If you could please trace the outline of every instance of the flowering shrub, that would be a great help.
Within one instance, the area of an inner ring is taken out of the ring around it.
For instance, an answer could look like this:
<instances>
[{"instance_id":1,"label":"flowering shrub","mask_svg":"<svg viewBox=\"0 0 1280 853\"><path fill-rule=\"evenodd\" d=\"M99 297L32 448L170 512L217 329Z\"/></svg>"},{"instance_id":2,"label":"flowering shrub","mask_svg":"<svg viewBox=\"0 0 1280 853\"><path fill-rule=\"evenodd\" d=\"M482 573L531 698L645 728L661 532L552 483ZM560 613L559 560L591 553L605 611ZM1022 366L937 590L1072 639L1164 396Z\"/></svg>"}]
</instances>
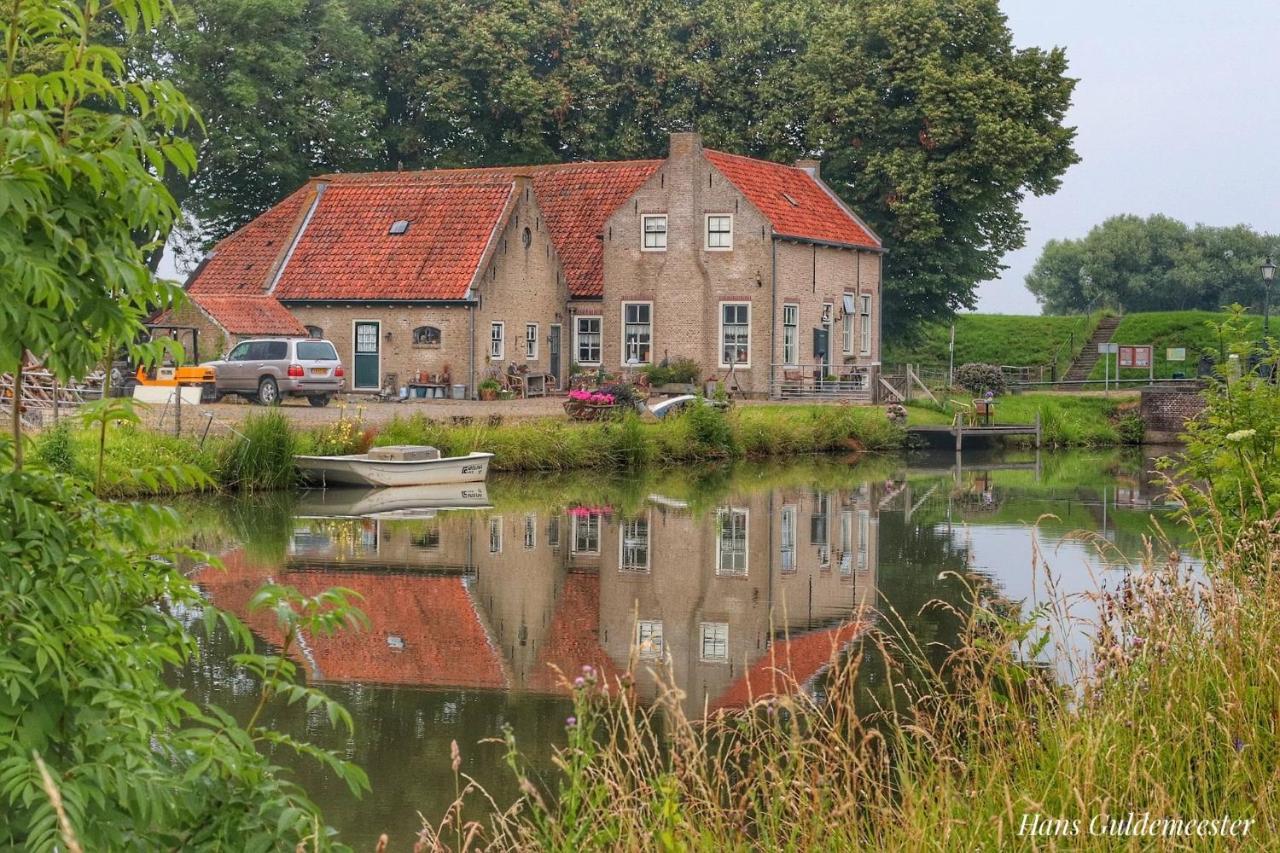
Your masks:
<instances>
[{"instance_id":1,"label":"flowering shrub","mask_svg":"<svg viewBox=\"0 0 1280 853\"><path fill-rule=\"evenodd\" d=\"M569 398L575 400L588 403L600 405L612 405L616 402L616 398L613 394L580 390L574 390L569 392Z\"/></svg>"}]
</instances>

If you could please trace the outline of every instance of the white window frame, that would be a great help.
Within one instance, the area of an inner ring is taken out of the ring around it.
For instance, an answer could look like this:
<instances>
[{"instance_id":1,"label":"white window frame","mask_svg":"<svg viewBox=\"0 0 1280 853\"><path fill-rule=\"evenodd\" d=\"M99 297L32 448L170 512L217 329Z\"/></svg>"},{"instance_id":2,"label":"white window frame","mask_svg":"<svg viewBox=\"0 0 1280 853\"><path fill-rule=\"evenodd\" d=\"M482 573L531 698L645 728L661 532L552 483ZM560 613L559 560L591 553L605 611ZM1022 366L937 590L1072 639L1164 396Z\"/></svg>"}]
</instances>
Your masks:
<instances>
[{"instance_id":1,"label":"white window frame","mask_svg":"<svg viewBox=\"0 0 1280 853\"><path fill-rule=\"evenodd\" d=\"M539 324L535 323L525 323L525 360L536 360L538 357L539 343Z\"/></svg>"},{"instance_id":2,"label":"white window frame","mask_svg":"<svg viewBox=\"0 0 1280 853\"><path fill-rule=\"evenodd\" d=\"M782 307L783 329L783 362L785 366L793 367L798 365L799 349L799 303L784 303Z\"/></svg>"},{"instance_id":3,"label":"white window frame","mask_svg":"<svg viewBox=\"0 0 1280 853\"><path fill-rule=\"evenodd\" d=\"M537 514L527 513L524 518L523 544L524 550L528 551L535 550L537 543Z\"/></svg>"},{"instance_id":4,"label":"white window frame","mask_svg":"<svg viewBox=\"0 0 1280 853\"><path fill-rule=\"evenodd\" d=\"M797 560L798 508L795 504L782 506L780 516L780 547L779 551L780 561L780 572L790 574L797 572Z\"/></svg>"},{"instance_id":5,"label":"white window frame","mask_svg":"<svg viewBox=\"0 0 1280 853\"><path fill-rule=\"evenodd\" d=\"M733 213L706 213L704 220L704 250L711 252L733 251ZM728 227L727 231L715 231L717 235L726 235L727 244L721 245L712 245L712 234L711 225L713 219L722 219L727 220Z\"/></svg>"},{"instance_id":6,"label":"white window frame","mask_svg":"<svg viewBox=\"0 0 1280 853\"><path fill-rule=\"evenodd\" d=\"M634 633L634 641L638 656L642 659L649 660L659 660L665 657L665 648L663 632L663 624L661 620L637 620Z\"/></svg>"},{"instance_id":7,"label":"white window frame","mask_svg":"<svg viewBox=\"0 0 1280 853\"><path fill-rule=\"evenodd\" d=\"M845 355L851 355L854 349L855 325L856 317L848 312L844 312L843 335L843 345L842 350Z\"/></svg>"},{"instance_id":8,"label":"white window frame","mask_svg":"<svg viewBox=\"0 0 1280 853\"><path fill-rule=\"evenodd\" d=\"M501 554L503 546L503 520L501 516L491 516L489 520L489 552L492 554Z\"/></svg>"},{"instance_id":9,"label":"white window frame","mask_svg":"<svg viewBox=\"0 0 1280 853\"><path fill-rule=\"evenodd\" d=\"M860 309L861 329L860 354L868 357L871 353L871 345L872 329L871 325L872 307L872 295L860 293Z\"/></svg>"},{"instance_id":10,"label":"white window frame","mask_svg":"<svg viewBox=\"0 0 1280 853\"><path fill-rule=\"evenodd\" d=\"M852 573L853 557L853 543L854 511L846 509L841 511L840 528L840 555L839 570L842 575L848 575Z\"/></svg>"},{"instance_id":11,"label":"white window frame","mask_svg":"<svg viewBox=\"0 0 1280 853\"><path fill-rule=\"evenodd\" d=\"M857 570L861 572L868 568L869 545L871 522L871 514L869 510L859 510L858 521Z\"/></svg>"},{"instance_id":12,"label":"white window frame","mask_svg":"<svg viewBox=\"0 0 1280 853\"><path fill-rule=\"evenodd\" d=\"M505 357L505 323L501 321L493 321L491 324L489 347L489 358L493 361L502 361Z\"/></svg>"},{"instance_id":13,"label":"white window frame","mask_svg":"<svg viewBox=\"0 0 1280 853\"><path fill-rule=\"evenodd\" d=\"M750 545L750 509L743 507L722 507L717 510L716 548L716 576L721 577L747 577L749 573ZM742 520L742 550L726 551L724 532L726 523L732 523L734 516L740 516ZM726 568L726 557L731 561Z\"/></svg>"},{"instance_id":14,"label":"white window frame","mask_svg":"<svg viewBox=\"0 0 1280 853\"><path fill-rule=\"evenodd\" d=\"M654 307L652 301L625 301L621 303L620 314L621 340L621 366L625 367L631 364L628 358L628 325L647 326L647 342L648 356L643 360L637 360L634 364L643 365L652 364L653 354L653 319ZM627 308L631 306L645 306L648 310L648 323L629 324L627 320Z\"/></svg>"},{"instance_id":15,"label":"white window frame","mask_svg":"<svg viewBox=\"0 0 1280 853\"><path fill-rule=\"evenodd\" d=\"M669 221L666 213L652 213L641 215L641 238L640 247L642 252L663 252L667 250L669 231ZM649 239L648 223L652 220L662 220L662 230L653 232L655 236L654 245L649 245ZM659 233L661 245L657 245Z\"/></svg>"},{"instance_id":16,"label":"white window frame","mask_svg":"<svg viewBox=\"0 0 1280 853\"><path fill-rule=\"evenodd\" d=\"M700 661L708 663L728 663L730 659L729 654L729 624L725 622L700 622L700 628L701 640L699 652ZM710 655L706 654L709 637L715 652Z\"/></svg>"},{"instance_id":17,"label":"white window frame","mask_svg":"<svg viewBox=\"0 0 1280 853\"><path fill-rule=\"evenodd\" d=\"M646 512L645 516L623 519L619 525L619 572L649 574L651 564L651 531L650 516ZM641 523L644 525L643 563L637 562L633 556L640 546L628 543L638 539L638 535L628 536L628 526Z\"/></svg>"},{"instance_id":18,"label":"white window frame","mask_svg":"<svg viewBox=\"0 0 1280 853\"><path fill-rule=\"evenodd\" d=\"M584 366L600 366L602 362L603 350L603 317L599 315L579 315L575 317L574 328L574 363ZM582 334L581 325L583 321L596 321L597 327L596 336L598 340L599 356L594 360L582 360L581 355L581 338Z\"/></svg>"},{"instance_id":19,"label":"white window frame","mask_svg":"<svg viewBox=\"0 0 1280 853\"><path fill-rule=\"evenodd\" d=\"M738 367L749 370L751 366L752 330L752 303L748 301L720 301L718 311L718 327L719 331L718 342L718 351L719 367L726 368L733 366L724 359L725 348L725 334L724 311L727 306L745 306L747 310L746 319L746 349L747 357L746 361L736 363Z\"/></svg>"},{"instance_id":20,"label":"white window frame","mask_svg":"<svg viewBox=\"0 0 1280 853\"><path fill-rule=\"evenodd\" d=\"M575 554L596 555L600 554L601 518L599 514L592 513L584 516L577 515L573 516L571 552ZM594 527L594 548L579 548L579 531L585 521L589 540L592 533L592 527Z\"/></svg>"}]
</instances>

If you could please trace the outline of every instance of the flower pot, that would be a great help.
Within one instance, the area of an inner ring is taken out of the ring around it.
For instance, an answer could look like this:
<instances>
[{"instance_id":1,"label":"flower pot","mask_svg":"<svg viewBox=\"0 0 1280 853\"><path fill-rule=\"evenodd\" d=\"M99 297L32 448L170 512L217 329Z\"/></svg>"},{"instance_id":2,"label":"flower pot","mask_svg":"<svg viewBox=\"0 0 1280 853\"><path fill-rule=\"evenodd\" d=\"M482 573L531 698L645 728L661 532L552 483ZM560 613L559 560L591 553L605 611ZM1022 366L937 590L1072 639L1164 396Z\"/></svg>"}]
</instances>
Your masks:
<instances>
[{"instance_id":1,"label":"flower pot","mask_svg":"<svg viewBox=\"0 0 1280 853\"><path fill-rule=\"evenodd\" d=\"M495 389L479 389L479 399L483 401L493 401L497 399L498 393Z\"/></svg>"}]
</instances>

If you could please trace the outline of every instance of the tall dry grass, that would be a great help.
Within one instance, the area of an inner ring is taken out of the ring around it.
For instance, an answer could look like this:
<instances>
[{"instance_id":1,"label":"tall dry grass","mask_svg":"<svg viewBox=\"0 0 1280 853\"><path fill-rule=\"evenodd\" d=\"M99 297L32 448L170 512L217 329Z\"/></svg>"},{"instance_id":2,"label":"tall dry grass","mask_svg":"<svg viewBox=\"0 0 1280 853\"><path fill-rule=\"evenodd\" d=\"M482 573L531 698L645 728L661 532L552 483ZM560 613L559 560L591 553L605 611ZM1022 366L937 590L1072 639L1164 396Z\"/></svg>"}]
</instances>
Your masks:
<instances>
[{"instance_id":1,"label":"tall dry grass","mask_svg":"<svg viewBox=\"0 0 1280 853\"><path fill-rule=\"evenodd\" d=\"M416 849L673 850L695 849L894 850L1079 849L1263 849L1274 843L1280 680L1272 650L1280 646L1280 527L1275 519L1253 523L1237 536L1212 538L1213 513L1205 522L1207 567L1191 566L1171 548L1150 547L1120 587L1093 595L1093 616L1084 619L1065 601L1026 615L990 589L972 588L961 640L937 667L891 611L849 649L833 650L829 673L816 695L791 682L742 711L691 717L669 677L652 705L637 701L629 675L608 684L595 672L584 672L571 683L575 709L553 779L538 779L523 765L517 745L508 738L508 760L525 793L516 804L499 809L473 781L459 774L458 802L446 814L424 824ZM1174 820L1235 819L1236 837L1176 836L1116 837L1105 830L1130 813ZM1079 660L1061 660L1074 654L1059 632L1083 629L1093 638ZM1036 837L1045 819L1064 821L1065 837ZM1055 675L1065 662L1078 678L1065 686ZM491 810L484 820L463 818L479 807Z\"/></svg>"}]
</instances>

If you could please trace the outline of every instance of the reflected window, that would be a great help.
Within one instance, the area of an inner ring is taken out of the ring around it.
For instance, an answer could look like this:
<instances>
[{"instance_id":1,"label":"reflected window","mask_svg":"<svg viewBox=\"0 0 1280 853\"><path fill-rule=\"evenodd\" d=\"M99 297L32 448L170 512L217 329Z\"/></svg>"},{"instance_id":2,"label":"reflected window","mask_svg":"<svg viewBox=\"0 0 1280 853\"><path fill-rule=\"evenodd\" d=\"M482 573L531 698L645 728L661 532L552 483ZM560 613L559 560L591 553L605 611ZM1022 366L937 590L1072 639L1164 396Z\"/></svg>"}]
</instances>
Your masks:
<instances>
[{"instance_id":1,"label":"reflected window","mask_svg":"<svg viewBox=\"0 0 1280 853\"><path fill-rule=\"evenodd\" d=\"M824 546L829 544L829 523L830 501L828 495L821 493L815 493L813 497L813 510L811 515L810 544Z\"/></svg>"},{"instance_id":2,"label":"reflected window","mask_svg":"<svg viewBox=\"0 0 1280 853\"><path fill-rule=\"evenodd\" d=\"M619 566L621 571L647 573L650 567L649 560L650 541L649 522L647 518L622 521L620 533L620 557Z\"/></svg>"},{"instance_id":3,"label":"reflected window","mask_svg":"<svg viewBox=\"0 0 1280 853\"><path fill-rule=\"evenodd\" d=\"M490 553L497 554L502 552L502 542L503 534L501 517L491 517L489 521L489 549Z\"/></svg>"},{"instance_id":4,"label":"reflected window","mask_svg":"<svg viewBox=\"0 0 1280 853\"><path fill-rule=\"evenodd\" d=\"M574 553L595 554L600 552L600 514L588 514L586 515L574 516L574 545L573 549Z\"/></svg>"},{"instance_id":5,"label":"reflected window","mask_svg":"<svg viewBox=\"0 0 1280 853\"><path fill-rule=\"evenodd\" d=\"M424 522L423 529L411 536L410 542L413 547L425 550L438 550L440 546L440 532L438 520Z\"/></svg>"},{"instance_id":6,"label":"reflected window","mask_svg":"<svg viewBox=\"0 0 1280 853\"><path fill-rule=\"evenodd\" d=\"M661 659L664 655L663 625L660 620L640 620L636 622L635 641L638 655L641 659L654 660Z\"/></svg>"},{"instance_id":7,"label":"reflected window","mask_svg":"<svg viewBox=\"0 0 1280 853\"><path fill-rule=\"evenodd\" d=\"M840 522L840 573L846 575L852 573L853 557L853 530L854 524L852 511L842 511Z\"/></svg>"},{"instance_id":8,"label":"reflected window","mask_svg":"<svg viewBox=\"0 0 1280 853\"><path fill-rule=\"evenodd\" d=\"M536 546L536 525L537 519L535 514L527 514L524 520L523 545L525 550L533 550Z\"/></svg>"},{"instance_id":9,"label":"reflected window","mask_svg":"<svg viewBox=\"0 0 1280 853\"><path fill-rule=\"evenodd\" d=\"M708 662L728 662L728 623L718 623L705 622L701 624L701 660Z\"/></svg>"},{"instance_id":10,"label":"reflected window","mask_svg":"<svg viewBox=\"0 0 1280 853\"><path fill-rule=\"evenodd\" d=\"M734 508L721 508L717 514L717 551L716 574L724 576L746 576L748 568L748 554L747 547L749 510Z\"/></svg>"},{"instance_id":11,"label":"reflected window","mask_svg":"<svg viewBox=\"0 0 1280 853\"><path fill-rule=\"evenodd\" d=\"M554 550L558 550L560 546L561 524L561 520L559 516L554 516L548 520L546 536L549 547Z\"/></svg>"},{"instance_id":12,"label":"reflected window","mask_svg":"<svg viewBox=\"0 0 1280 853\"><path fill-rule=\"evenodd\" d=\"M870 510L859 510L857 557L857 571L865 571L868 567L868 562L870 530Z\"/></svg>"},{"instance_id":13,"label":"reflected window","mask_svg":"<svg viewBox=\"0 0 1280 853\"><path fill-rule=\"evenodd\" d=\"M785 573L794 573L796 569L797 508L793 506L784 506L781 511L780 550L781 571Z\"/></svg>"}]
</instances>

